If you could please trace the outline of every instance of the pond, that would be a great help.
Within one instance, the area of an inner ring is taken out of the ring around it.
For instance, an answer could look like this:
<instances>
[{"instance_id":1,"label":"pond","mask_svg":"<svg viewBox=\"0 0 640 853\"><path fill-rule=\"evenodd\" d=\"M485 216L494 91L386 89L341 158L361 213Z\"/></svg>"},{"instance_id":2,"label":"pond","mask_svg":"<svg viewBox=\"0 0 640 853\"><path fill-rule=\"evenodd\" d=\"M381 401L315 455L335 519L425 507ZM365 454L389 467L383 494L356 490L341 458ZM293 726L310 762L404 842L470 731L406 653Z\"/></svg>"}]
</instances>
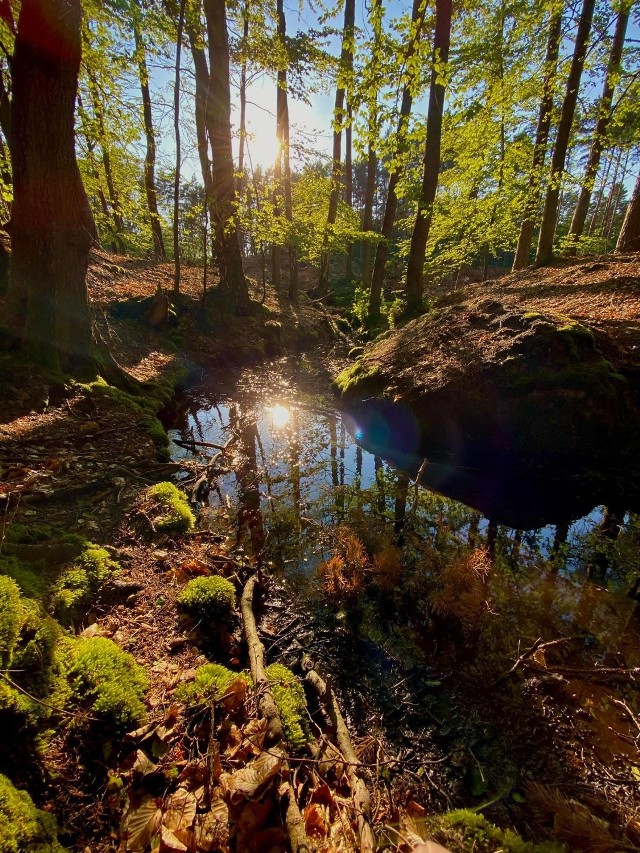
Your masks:
<instances>
[{"instance_id":1,"label":"pond","mask_svg":"<svg viewBox=\"0 0 640 853\"><path fill-rule=\"evenodd\" d=\"M554 558L556 567L564 571L597 573L601 581L607 573L614 584L622 568L595 551L594 539L603 535L609 542L634 521L634 516L618 508L593 507L583 513L583 500L577 495L575 508L563 504L558 518L537 526L525 522L536 517L529 504L537 499L523 488L510 492L511 514L525 521L518 529L501 523L501 516L489 518L481 511L498 488L505 488L503 471L482 481L481 472L433 459L422 465L399 454L390 462L364 448L356 421L337 409L322 363L305 355L241 371L230 378L213 375L185 394L170 425L172 458L208 458L215 450L189 442L223 446L231 439L227 464L209 497L210 507L221 509L224 519L236 521L238 542L249 532L264 538L270 558L291 573L311 571L326 555L326 529L365 513L390 525L399 536L408 520L421 535L437 536L439 531L462 543L484 543L492 553L508 553L510 562L527 566L539 558Z\"/></svg>"}]
</instances>

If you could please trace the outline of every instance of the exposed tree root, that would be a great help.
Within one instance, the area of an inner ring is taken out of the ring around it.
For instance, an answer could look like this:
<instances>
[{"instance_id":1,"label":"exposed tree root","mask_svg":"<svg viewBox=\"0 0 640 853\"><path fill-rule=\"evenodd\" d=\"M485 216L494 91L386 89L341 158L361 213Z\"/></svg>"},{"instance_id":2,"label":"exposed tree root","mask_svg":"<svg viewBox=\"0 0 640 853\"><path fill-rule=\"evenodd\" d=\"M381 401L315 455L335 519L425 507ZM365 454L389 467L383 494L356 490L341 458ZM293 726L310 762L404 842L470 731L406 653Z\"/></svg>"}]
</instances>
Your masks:
<instances>
[{"instance_id":1,"label":"exposed tree root","mask_svg":"<svg viewBox=\"0 0 640 853\"><path fill-rule=\"evenodd\" d=\"M335 694L331 688L314 669L311 659L305 655L302 661L303 668L306 672L306 680L315 690L326 708L334 727L337 745L346 761L346 771L348 776L357 817L358 834L360 840L359 853L368 853L376 849L370 822L370 799L368 790L358 771L359 760L352 743L349 732L342 716Z\"/></svg>"},{"instance_id":2,"label":"exposed tree root","mask_svg":"<svg viewBox=\"0 0 640 853\"><path fill-rule=\"evenodd\" d=\"M285 743L283 727L279 711L268 683L264 662L264 647L258 636L257 627L253 611L253 599L258 575L252 575L246 583L241 598L241 611L248 648L250 667L255 689L258 697L258 706L260 713L267 721L268 727L266 743L271 747L271 751ZM288 798L285 820L291 846L292 853L308 853L312 849L307 838L303 819L295 797L294 785L290 783L287 794Z\"/></svg>"}]
</instances>

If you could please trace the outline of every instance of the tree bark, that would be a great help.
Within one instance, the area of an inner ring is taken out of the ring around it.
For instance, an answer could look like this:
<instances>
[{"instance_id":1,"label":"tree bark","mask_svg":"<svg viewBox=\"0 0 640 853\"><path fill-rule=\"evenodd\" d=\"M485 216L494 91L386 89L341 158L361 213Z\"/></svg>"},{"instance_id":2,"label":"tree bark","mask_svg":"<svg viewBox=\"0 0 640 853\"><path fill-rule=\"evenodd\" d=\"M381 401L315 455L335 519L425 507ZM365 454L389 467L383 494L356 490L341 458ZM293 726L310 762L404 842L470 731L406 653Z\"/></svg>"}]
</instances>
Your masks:
<instances>
[{"instance_id":1,"label":"tree bark","mask_svg":"<svg viewBox=\"0 0 640 853\"><path fill-rule=\"evenodd\" d=\"M148 70L146 61L145 46L140 27L140 22L134 18L133 27L143 108L143 117L145 130L146 144L144 171L145 190L152 234L155 256L162 260L166 259L166 254L157 201L157 193L155 181L156 146L153 123Z\"/></svg>"},{"instance_id":2,"label":"tree bark","mask_svg":"<svg viewBox=\"0 0 640 853\"><path fill-rule=\"evenodd\" d=\"M548 263L553 257L553 241L556 228L560 190L566 159L571 129L573 122L579 87L591 29L595 0L583 0L573 55L552 158L551 173L547 190L536 255L536 264Z\"/></svg>"},{"instance_id":3,"label":"tree bark","mask_svg":"<svg viewBox=\"0 0 640 853\"><path fill-rule=\"evenodd\" d=\"M95 237L95 227L76 161L74 125L74 111L81 54L81 0L23 0L20 11L12 68L13 181L14 193L12 224L12 262L6 306L6 319L13 335L37 358L52 368L67 368L91 361L92 334L87 295L86 276L90 248Z\"/></svg>"},{"instance_id":4,"label":"tree bark","mask_svg":"<svg viewBox=\"0 0 640 853\"><path fill-rule=\"evenodd\" d=\"M341 146L342 128L345 122L344 110L345 96L346 91L344 77L349 70L353 68L353 52L352 47L355 28L355 0L345 0L344 24L341 53L333 115L333 122L334 126L333 139L331 187L328 212L320 261L320 267L317 288L317 295L321 298L325 298L329 291L329 252L328 245L331 232L336 221L338 208L342 170L341 153Z\"/></svg>"},{"instance_id":5,"label":"tree bark","mask_svg":"<svg viewBox=\"0 0 640 853\"><path fill-rule=\"evenodd\" d=\"M449 53L452 11L452 0L436 0L436 18L434 38L433 58L427 119L427 140L425 150L422 186L418 206L418 211L412 235L406 279L407 312L419 311L422 306L422 291L423 269L427 242L432 218L433 206L437 190L440 165L440 153L445 92L445 86L442 80L442 66L446 67Z\"/></svg>"},{"instance_id":6,"label":"tree bark","mask_svg":"<svg viewBox=\"0 0 640 853\"><path fill-rule=\"evenodd\" d=\"M400 176L399 166L395 166L390 173L382 225L380 235L382 239L377 243L369 297L368 314L370 321L375 323L379 319L380 313L382 291L389 249L389 244L393 231L397 209L396 189ZM406 134L413 101L412 90L413 80L409 80L403 89L396 137L397 141L393 160L398 161L406 148ZM408 66L418 47L422 32L426 8L426 4L420 0L413 0L411 23L412 36L405 55L405 65Z\"/></svg>"},{"instance_id":7,"label":"tree bark","mask_svg":"<svg viewBox=\"0 0 640 853\"><path fill-rule=\"evenodd\" d=\"M623 224L618 239L615 252L623 252L640 251L640 173L637 178L632 196L627 207Z\"/></svg>"},{"instance_id":8,"label":"tree bark","mask_svg":"<svg viewBox=\"0 0 640 853\"><path fill-rule=\"evenodd\" d=\"M221 293L235 314L244 315L249 312L250 302L247 283L243 270L240 244L236 222L236 197L232 149L229 65L229 49L227 32L225 0L203 0L207 25L209 57L209 82L207 102L207 126L212 155L212 189L211 214L215 251L219 265Z\"/></svg>"},{"instance_id":9,"label":"tree bark","mask_svg":"<svg viewBox=\"0 0 640 853\"><path fill-rule=\"evenodd\" d=\"M345 172L344 179L345 191L344 196L345 202L348 207L352 208L353 204L353 185L352 138L352 124L353 118L351 104L347 104L347 124L345 130ZM353 245L349 243L346 254L345 277L347 281L351 281L353 277Z\"/></svg>"},{"instance_id":10,"label":"tree bark","mask_svg":"<svg viewBox=\"0 0 640 853\"><path fill-rule=\"evenodd\" d=\"M542 173L546 156L547 144L553 109L553 92L560 42L562 14L562 6L558 5L552 9L550 18L544 68L544 75L539 113L535 139L531 171L527 189L523 220L521 224L518 242L512 269L516 271L528 266L535 224L535 219L540 197Z\"/></svg>"},{"instance_id":11,"label":"tree bark","mask_svg":"<svg viewBox=\"0 0 640 853\"><path fill-rule=\"evenodd\" d=\"M598 115L578 202L574 212L568 236L573 239L573 245L569 246L568 255L576 255L577 242L582 235L605 142L608 125L612 115L612 105L614 90L621 63L622 54L630 10L628 3L623 3L617 14L614 34L601 97L598 109Z\"/></svg>"},{"instance_id":12,"label":"tree bark","mask_svg":"<svg viewBox=\"0 0 640 853\"><path fill-rule=\"evenodd\" d=\"M174 283L173 288L174 296L178 296L180 292L181 271L179 229L179 207L181 156L180 111L180 79L182 40L185 15L185 0L181 0L180 4L178 22L176 42L175 76L174 85L174 125L176 156L175 163L174 190L173 231L174 265Z\"/></svg>"}]
</instances>

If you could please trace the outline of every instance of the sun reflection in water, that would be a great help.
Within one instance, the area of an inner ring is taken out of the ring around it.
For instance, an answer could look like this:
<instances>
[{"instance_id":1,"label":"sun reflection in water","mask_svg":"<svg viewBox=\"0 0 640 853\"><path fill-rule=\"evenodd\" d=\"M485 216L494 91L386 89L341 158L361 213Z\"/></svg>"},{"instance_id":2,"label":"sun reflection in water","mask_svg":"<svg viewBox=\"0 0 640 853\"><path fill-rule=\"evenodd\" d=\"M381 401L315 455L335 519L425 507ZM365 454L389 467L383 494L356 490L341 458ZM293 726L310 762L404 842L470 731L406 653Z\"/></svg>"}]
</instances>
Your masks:
<instances>
[{"instance_id":1,"label":"sun reflection in water","mask_svg":"<svg viewBox=\"0 0 640 853\"><path fill-rule=\"evenodd\" d=\"M276 428L282 428L287 425L291 418L291 411L286 407L280 404L277 404L266 409L271 418L273 426Z\"/></svg>"}]
</instances>

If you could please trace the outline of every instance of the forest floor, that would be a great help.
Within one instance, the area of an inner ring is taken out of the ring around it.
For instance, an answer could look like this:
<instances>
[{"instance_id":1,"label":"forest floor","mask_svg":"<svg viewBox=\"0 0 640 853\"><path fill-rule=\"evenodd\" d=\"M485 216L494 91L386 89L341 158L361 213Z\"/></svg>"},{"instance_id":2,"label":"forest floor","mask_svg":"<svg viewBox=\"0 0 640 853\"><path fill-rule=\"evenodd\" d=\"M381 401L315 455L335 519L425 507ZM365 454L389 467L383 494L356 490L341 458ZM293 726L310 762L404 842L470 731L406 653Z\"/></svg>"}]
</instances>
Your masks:
<instances>
[{"instance_id":1,"label":"forest floor","mask_svg":"<svg viewBox=\"0 0 640 853\"><path fill-rule=\"evenodd\" d=\"M140 536L141 494L149 484L171 479L182 467L164 456L151 412L94 384L52 382L45 374L11 355L0 355L0 559L5 554L25 561L45 560L49 572L61 572L55 540L61 533L79 533L89 541L108 547L122 569L106 583L74 627L84 637L110 637L144 666L152 681L145 698L150 724L121 739L96 739L96 731L62 724L60 715L50 721L57 731L51 735L43 759L48 772L43 775L18 747L3 754L1 767L21 787L29 787L36 801L57 815L61 838L76 851L140 851L161 835L161 851L286 850L291 836L282 817L288 797L302 802L305 830L318 851L358 849L359 815L349 765L327 736L331 729L319 704L311 720L320 753L292 758L289 773L265 746L266 730L257 722L256 698L235 681L219 704L188 713L174 695L177 687L191 682L198 667L212 660L235 670L246 662L246 644L238 618L214 647L176 613L175 601L187 579L222 574L233 582L239 598L254 568L249 558L230 552L225 538L205 528L184 537ZM543 771L556 764L555 787L526 793L536 807L524 812L520 793L492 817L508 826L517 814L519 826L537 838L585 839L569 842L569 849L609 851L639 849L640 813L638 810L640 725L635 691L637 672L610 655L597 678L565 680L553 669L554 652L547 651L551 671L544 673L545 651L530 650L513 664L533 666L526 686L535 714L512 720L512 733L523 742L527 725L543 717L569 746L562 755L550 756ZM202 369L260 362L296 348L317 347L340 334L327 312L305 304L298 313L269 289L253 286L253 299L264 302L264 309L245 319L209 317L205 324L198 307L202 288L202 269L185 267L182 280L181 308L176 327L160 332L131 317L114 316L111 307L134 297L149 297L159 285L169 291L173 267L96 253L89 275L89 295L101 336L125 371L165 393L178 382L197 377ZM362 767L357 769L371 789L371 823L389 840L379 849L418 850L421 834L431 832L456 850L534 849L509 847L502 834L478 825L475 847L455 846L455 835L425 821L436 806L443 810L459 799L447 790L451 768L476 762L471 743L438 748L416 741L416 754L398 755L384 739L366 735L366 726L353 733ZM604 328L613 341L618 333L627 352L640 353L640 256L562 264L464 288L482 299L510 300ZM283 648L290 639L291 624L304 623L305 612L280 582L273 580L265 602L257 610L263 643ZM485 710L488 721L475 704L476 724L497 727L506 709L522 711L522 705L505 703ZM43 540L11 538L11 528L38 526L49 530ZM607 718L589 710L604 697L619 703ZM555 658L556 669L594 663L579 656ZM610 680L623 686L619 694L604 693L599 685ZM215 738L222 765L211 768L211 746ZM630 643L640 643L637 623L629 621ZM526 761L521 748L514 743L514 764ZM412 714L412 696L403 694L408 719ZM449 300L461 297L458 290L435 299ZM469 701L474 688L459 684ZM270 784L280 771L280 786Z\"/></svg>"}]
</instances>

